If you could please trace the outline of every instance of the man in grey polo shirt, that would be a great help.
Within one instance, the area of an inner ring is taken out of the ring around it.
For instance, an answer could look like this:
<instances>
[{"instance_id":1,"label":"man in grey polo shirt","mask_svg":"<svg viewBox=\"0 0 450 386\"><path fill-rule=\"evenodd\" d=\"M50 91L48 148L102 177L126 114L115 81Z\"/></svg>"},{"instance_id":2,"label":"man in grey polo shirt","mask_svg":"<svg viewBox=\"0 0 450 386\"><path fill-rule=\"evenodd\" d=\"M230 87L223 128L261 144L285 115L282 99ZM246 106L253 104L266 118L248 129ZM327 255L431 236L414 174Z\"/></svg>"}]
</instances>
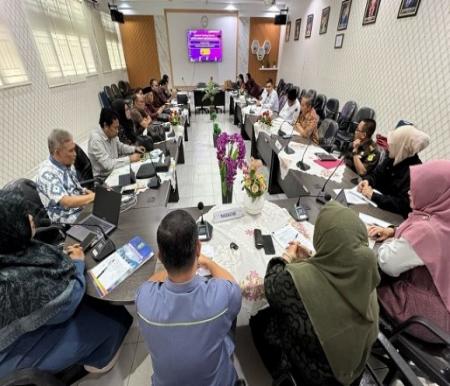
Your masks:
<instances>
[{"instance_id":1,"label":"man in grey polo shirt","mask_svg":"<svg viewBox=\"0 0 450 386\"><path fill-rule=\"evenodd\" d=\"M145 151L144 146L132 146L121 143L118 137L119 121L117 114L112 110L104 107L101 111L99 122L100 127L91 134L88 145L88 155L91 161L94 177L99 177L105 180L113 170L133 162L138 162Z\"/></svg>"},{"instance_id":2,"label":"man in grey polo shirt","mask_svg":"<svg viewBox=\"0 0 450 386\"><path fill-rule=\"evenodd\" d=\"M230 331L241 306L241 289L230 273L208 258L200 254L201 248L195 221L188 213L182 210L177 210L168 214L162 221L157 232L159 258L166 269L155 274L138 289L136 303L140 329L151 356L154 372L151 383L155 386L234 386L237 378L232 359L235 346ZM212 278L208 280L195 274L199 265L203 266L211 272Z\"/></svg>"}]
</instances>

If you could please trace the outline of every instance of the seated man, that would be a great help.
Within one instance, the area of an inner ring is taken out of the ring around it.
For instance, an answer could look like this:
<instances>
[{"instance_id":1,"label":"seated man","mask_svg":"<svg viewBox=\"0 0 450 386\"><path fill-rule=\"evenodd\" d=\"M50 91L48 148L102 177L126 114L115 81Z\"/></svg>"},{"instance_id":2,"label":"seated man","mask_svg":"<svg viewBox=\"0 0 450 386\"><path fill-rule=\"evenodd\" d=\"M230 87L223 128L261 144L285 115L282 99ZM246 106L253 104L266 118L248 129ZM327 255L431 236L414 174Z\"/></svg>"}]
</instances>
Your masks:
<instances>
[{"instance_id":1,"label":"seated man","mask_svg":"<svg viewBox=\"0 0 450 386\"><path fill-rule=\"evenodd\" d=\"M50 134L48 138L48 145L50 156L40 167L37 178L37 189L42 203L46 209L50 220L55 223L71 223L75 222L80 212L84 206L94 201L95 194L87 189L82 188L78 180L76 172L73 166L76 158L76 145L71 134L66 131L58 129L54 129Z\"/></svg>"},{"instance_id":2,"label":"seated man","mask_svg":"<svg viewBox=\"0 0 450 386\"><path fill-rule=\"evenodd\" d=\"M88 145L88 155L91 161L94 176L106 179L113 169L129 164L131 162L136 162L140 161L141 156L145 151L144 146L133 146L124 144L120 142L118 136L119 120L117 114L108 108L102 108L99 123L100 127L91 134Z\"/></svg>"},{"instance_id":3,"label":"seated man","mask_svg":"<svg viewBox=\"0 0 450 386\"><path fill-rule=\"evenodd\" d=\"M151 79L150 82L151 91L153 95L153 106L157 109L158 109L163 106L164 106L166 100L165 98L161 99L160 86L159 88L158 81L155 79Z\"/></svg>"},{"instance_id":4,"label":"seated man","mask_svg":"<svg viewBox=\"0 0 450 386\"><path fill-rule=\"evenodd\" d=\"M360 176L364 176L372 171L374 167L378 164L380 153L376 144L372 139L372 137L376 129L376 122L372 119L363 119L358 125L356 129L351 151L346 156L346 164Z\"/></svg>"},{"instance_id":5,"label":"seated man","mask_svg":"<svg viewBox=\"0 0 450 386\"><path fill-rule=\"evenodd\" d=\"M197 226L193 218L184 210L177 210L168 214L162 221L157 232L159 258L166 269L155 274L138 289L136 300L137 313L141 332L151 355L154 372L152 379L152 385L180 385L180 381L185 386L205 386L234 385L237 378L232 359L234 344L230 332L241 306L241 289L231 274L214 262L201 254L201 244L198 238ZM196 274L199 265L209 270L212 276L209 280Z\"/></svg>"},{"instance_id":6,"label":"seated man","mask_svg":"<svg viewBox=\"0 0 450 386\"><path fill-rule=\"evenodd\" d=\"M167 121L168 117L167 116L163 114L165 109L165 106L163 105L158 108L157 109L154 105L154 93L152 92L148 92L150 93L145 94L144 99L145 104L147 113L148 113L152 120Z\"/></svg>"},{"instance_id":7,"label":"seated man","mask_svg":"<svg viewBox=\"0 0 450 386\"><path fill-rule=\"evenodd\" d=\"M296 123L300 113L300 103L297 97L297 93L295 89L291 88L288 92L287 97L287 103L283 107L279 115L282 119L288 122L289 124L294 125Z\"/></svg>"},{"instance_id":8,"label":"seated man","mask_svg":"<svg viewBox=\"0 0 450 386\"><path fill-rule=\"evenodd\" d=\"M149 117L149 124L152 122L151 113L150 109L147 106L145 102L145 98L144 95L135 94L132 96L132 100L133 108L132 110L137 109L145 111L145 112Z\"/></svg>"},{"instance_id":9,"label":"seated man","mask_svg":"<svg viewBox=\"0 0 450 386\"><path fill-rule=\"evenodd\" d=\"M299 118L295 125L295 129L299 135L304 138L311 139L312 143L319 144L318 135L318 116L315 110L312 105L312 100L308 97L302 97L301 102L301 112Z\"/></svg>"},{"instance_id":10,"label":"seated man","mask_svg":"<svg viewBox=\"0 0 450 386\"><path fill-rule=\"evenodd\" d=\"M273 82L270 78L266 83L266 85L260 99L256 105L261 106L265 109L269 109L273 112L278 113L279 109L279 102L278 95L276 91L273 87Z\"/></svg>"}]
</instances>

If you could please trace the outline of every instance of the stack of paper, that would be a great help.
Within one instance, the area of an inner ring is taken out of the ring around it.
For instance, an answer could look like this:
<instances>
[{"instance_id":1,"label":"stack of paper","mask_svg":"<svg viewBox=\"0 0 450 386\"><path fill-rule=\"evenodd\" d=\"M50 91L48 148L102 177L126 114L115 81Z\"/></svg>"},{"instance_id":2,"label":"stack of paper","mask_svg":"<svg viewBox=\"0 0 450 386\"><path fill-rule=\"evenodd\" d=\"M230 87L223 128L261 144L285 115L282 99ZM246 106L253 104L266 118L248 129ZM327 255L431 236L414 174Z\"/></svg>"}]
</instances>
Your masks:
<instances>
[{"instance_id":1,"label":"stack of paper","mask_svg":"<svg viewBox=\"0 0 450 386\"><path fill-rule=\"evenodd\" d=\"M315 253L314 247L311 241L298 232L294 227L290 225L286 225L286 226L272 233L274 240L284 249L286 249L291 241L297 241L308 249Z\"/></svg>"}]
</instances>

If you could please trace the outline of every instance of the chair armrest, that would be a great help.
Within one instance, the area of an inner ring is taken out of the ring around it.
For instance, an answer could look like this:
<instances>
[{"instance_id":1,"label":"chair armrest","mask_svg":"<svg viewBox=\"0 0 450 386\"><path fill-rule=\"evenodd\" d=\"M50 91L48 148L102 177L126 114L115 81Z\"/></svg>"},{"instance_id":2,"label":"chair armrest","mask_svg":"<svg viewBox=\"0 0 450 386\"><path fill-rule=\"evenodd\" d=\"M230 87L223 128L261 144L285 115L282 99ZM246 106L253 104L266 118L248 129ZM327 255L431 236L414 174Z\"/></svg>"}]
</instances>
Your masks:
<instances>
[{"instance_id":1,"label":"chair armrest","mask_svg":"<svg viewBox=\"0 0 450 386\"><path fill-rule=\"evenodd\" d=\"M432 334L441 340L445 344L448 346L450 345L450 335L434 323L421 316L413 316L393 329L393 331L390 337L392 339L399 335L412 325L417 324L422 326L428 330Z\"/></svg>"}]
</instances>

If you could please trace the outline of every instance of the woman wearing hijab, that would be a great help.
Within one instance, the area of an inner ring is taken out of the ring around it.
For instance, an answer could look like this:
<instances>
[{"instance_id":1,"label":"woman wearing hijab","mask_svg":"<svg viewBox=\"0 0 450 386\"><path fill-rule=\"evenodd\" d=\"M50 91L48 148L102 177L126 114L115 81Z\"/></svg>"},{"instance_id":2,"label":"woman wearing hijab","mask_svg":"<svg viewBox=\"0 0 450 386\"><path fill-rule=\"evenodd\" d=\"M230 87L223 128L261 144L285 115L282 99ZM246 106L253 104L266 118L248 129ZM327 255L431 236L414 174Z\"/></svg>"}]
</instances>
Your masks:
<instances>
[{"instance_id":1,"label":"woman wearing hijab","mask_svg":"<svg viewBox=\"0 0 450 386\"><path fill-rule=\"evenodd\" d=\"M316 252L314 256L303 247L293 241L281 258L274 258L269 263L264 283L266 297L270 306L251 318L250 323L255 344L266 366L275 379L288 370L298 383L303 385L347 385L358 384L371 349L378 333L378 307L376 290L379 280L376 258L373 252L368 246L368 237L366 228L353 211L335 202L329 202L321 211L316 222L313 241Z\"/></svg>"},{"instance_id":2,"label":"woman wearing hijab","mask_svg":"<svg viewBox=\"0 0 450 386\"><path fill-rule=\"evenodd\" d=\"M112 306L104 302L90 303L84 298L85 284L84 271L85 267L83 250L78 246L67 247L67 254L61 252L55 247L32 240L35 231L33 220L26 208L23 194L16 191L0 190L0 242L0 379L16 370L26 368L35 368L56 373L76 364L84 365L87 371L96 372L104 372L112 368L123 340L132 322L132 318L124 307Z\"/></svg>"},{"instance_id":3,"label":"woman wearing hijab","mask_svg":"<svg viewBox=\"0 0 450 386\"><path fill-rule=\"evenodd\" d=\"M369 227L369 236L380 241L390 239L379 248L378 255L378 260L381 270L393 279L384 281L378 291L379 300L385 310L395 323L400 323L415 315L427 317L450 334L450 255L449 248L450 222L450 161L439 160L428 162L422 165L410 167L411 183L410 195L412 211L409 216L397 229L391 228ZM429 339L422 329L418 328L410 332L425 340Z\"/></svg>"},{"instance_id":4,"label":"woman wearing hijab","mask_svg":"<svg viewBox=\"0 0 450 386\"><path fill-rule=\"evenodd\" d=\"M130 109L127 103L122 99L117 99L112 102L112 108L116 113L118 115L120 124L119 129L119 140L125 144L134 145L136 142L136 134L134 125L130 115Z\"/></svg>"},{"instance_id":5,"label":"woman wearing hijab","mask_svg":"<svg viewBox=\"0 0 450 386\"><path fill-rule=\"evenodd\" d=\"M422 163L417 154L427 147L430 139L428 135L417 129L411 125L406 125L398 128L388 134L388 157L370 173L364 176L362 181L358 184L358 191L378 205L381 208L402 215L405 219L411 210L409 203L408 192L410 185L410 166ZM380 193L375 192L374 189L378 190Z\"/></svg>"}]
</instances>

